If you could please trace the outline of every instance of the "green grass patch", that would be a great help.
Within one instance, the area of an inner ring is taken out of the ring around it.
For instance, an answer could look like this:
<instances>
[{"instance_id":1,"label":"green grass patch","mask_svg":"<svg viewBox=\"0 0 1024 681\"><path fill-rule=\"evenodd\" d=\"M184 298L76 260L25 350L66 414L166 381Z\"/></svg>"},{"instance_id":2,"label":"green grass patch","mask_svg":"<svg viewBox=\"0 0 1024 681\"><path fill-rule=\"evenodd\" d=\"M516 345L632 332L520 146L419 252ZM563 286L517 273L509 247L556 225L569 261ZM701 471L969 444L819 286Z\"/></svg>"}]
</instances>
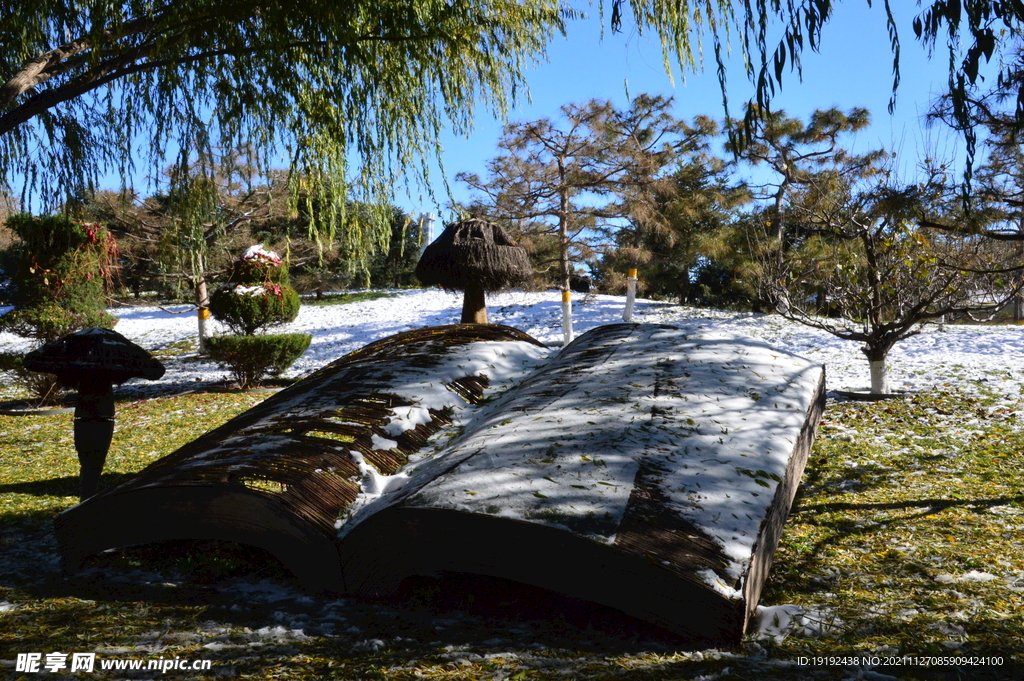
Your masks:
<instances>
[{"instance_id":1,"label":"green grass patch","mask_svg":"<svg viewBox=\"0 0 1024 681\"><path fill-rule=\"evenodd\" d=\"M193 353L198 351L198 339L191 337L176 341L170 342L163 345L153 351L152 355L161 361L165 361L177 358L184 354Z\"/></svg>"},{"instance_id":2,"label":"green grass patch","mask_svg":"<svg viewBox=\"0 0 1024 681\"><path fill-rule=\"evenodd\" d=\"M0 646L8 660L17 652L101 651L101 657L213 659L211 673L169 672L166 678L348 679L443 680L526 679L809 679L872 678L853 668L796 665L798 658L841 655L1003 657L1003 667L949 666L875 669L900 679L1021 679L1024 643L1024 432L1006 398L980 387L970 395L950 389L899 401L830 404L761 602L800 605L834 625L825 636L792 635L780 641L751 639L741 649L694 652L672 645L671 640L601 625L600 617L523 614L518 594L484 612L474 609L474 592L462 595L455 612L442 610L438 602L456 597L425 582L414 599L402 603L328 599L274 600L273 588L295 589L291 575L266 553L250 547L214 542L168 542L102 554L81 578L61 582L51 561L56 554L49 525L56 514L74 503L77 468L71 438L71 416L0 418L0 602L14 606L0 613ZM112 484L263 399L266 394L200 393L118 404L118 424L103 483ZM234 578L271 589L269 597L225 592L220 586ZM118 573L155 573L152 579L118 582Z\"/></svg>"},{"instance_id":3,"label":"green grass patch","mask_svg":"<svg viewBox=\"0 0 1024 681\"><path fill-rule=\"evenodd\" d=\"M345 304L357 302L370 301L385 298L391 298L396 296L394 292L376 291L360 291L356 292L347 292L327 293L322 295L319 299L312 295L307 294L302 296L302 305L323 306Z\"/></svg>"},{"instance_id":4,"label":"green grass patch","mask_svg":"<svg viewBox=\"0 0 1024 681\"><path fill-rule=\"evenodd\" d=\"M794 603L841 621L832 635L817 639L792 637L770 647L771 655L783 658L848 653L898 653L902 655L995 655L1020 664L1024 656L1024 531L1024 436L1016 415L991 393L974 396L948 391L920 395L908 400L830 405L809 462L803 486L789 520L762 603ZM919 668L909 678L934 678Z\"/></svg>"}]
</instances>

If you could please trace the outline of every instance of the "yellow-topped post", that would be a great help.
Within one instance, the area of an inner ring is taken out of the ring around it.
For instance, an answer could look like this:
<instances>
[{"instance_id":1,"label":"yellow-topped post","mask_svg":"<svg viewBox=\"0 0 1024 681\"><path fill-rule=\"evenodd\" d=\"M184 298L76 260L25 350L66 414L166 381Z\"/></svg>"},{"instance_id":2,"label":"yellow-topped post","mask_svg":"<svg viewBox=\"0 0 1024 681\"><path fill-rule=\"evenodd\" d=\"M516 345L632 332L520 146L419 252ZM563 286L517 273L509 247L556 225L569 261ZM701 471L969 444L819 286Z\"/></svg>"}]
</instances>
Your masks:
<instances>
[{"instance_id":1,"label":"yellow-topped post","mask_svg":"<svg viewBox=\"0 0 1024 681\"><path fill-rule=\"evenodd\" d=\"M568 345L573 339L573 329L571 311L572 311L571 302L571 290L563 290L561 294L561 301L563 325L563 333L564 345Z\"/></svg>"},{"instance_id":2,"label":"yellow-topped post","mask_svg":"<svg viewBox=\"0 0 1024 681\"><path fill-rule=\"evenodd\" d=\"M624 322L628 323L632 322L633 311L635 302L636 292L636 283L638 279L638 272L637 268L631 268L628 270L627 283L627 294L626 305L623 317Z\"/></svg>"}]
</instances>

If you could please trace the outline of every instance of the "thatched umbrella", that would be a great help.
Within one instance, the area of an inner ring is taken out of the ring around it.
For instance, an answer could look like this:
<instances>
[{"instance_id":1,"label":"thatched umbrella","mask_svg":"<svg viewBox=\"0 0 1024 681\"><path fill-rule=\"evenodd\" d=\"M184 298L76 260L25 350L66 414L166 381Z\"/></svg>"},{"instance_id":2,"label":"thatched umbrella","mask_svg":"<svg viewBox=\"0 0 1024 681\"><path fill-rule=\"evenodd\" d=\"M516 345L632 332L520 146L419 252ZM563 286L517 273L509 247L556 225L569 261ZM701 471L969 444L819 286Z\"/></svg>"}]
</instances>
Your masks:
<instances>
[{"instance_id":1,"label":"thatched umbrella","mask_svg":"<svg viewBox=\"0 0 1024 681\"><path fill-rule=\"evenodd\" d=\"M115 409L112 388L113 383L122 383L133 377L155 380L163 376L165 370L162 364L142 348L115 331L102 328L86 328L40 347L24 356L24 366L30 370L56 374L61 383L78 390L74 427L74 441L80 463L80 496L83 501L96 493L113 434Z\"/></svg>"},{"instance_id":2,"label":"thatched umbrella","mask_svg":"<svg viewBox=\"0 0 1024 681\"><path fill-rule=\"evenodd\" d=\"M424 250L416 269L416 275L424 285L437 285L447 290L465 292L461 322L487 324L486 292L500 291L526 282L532 271L525 249L521 247L498 225L481 219L473 218L448 224L441 235Z\"/></svg>"}]
</instances>

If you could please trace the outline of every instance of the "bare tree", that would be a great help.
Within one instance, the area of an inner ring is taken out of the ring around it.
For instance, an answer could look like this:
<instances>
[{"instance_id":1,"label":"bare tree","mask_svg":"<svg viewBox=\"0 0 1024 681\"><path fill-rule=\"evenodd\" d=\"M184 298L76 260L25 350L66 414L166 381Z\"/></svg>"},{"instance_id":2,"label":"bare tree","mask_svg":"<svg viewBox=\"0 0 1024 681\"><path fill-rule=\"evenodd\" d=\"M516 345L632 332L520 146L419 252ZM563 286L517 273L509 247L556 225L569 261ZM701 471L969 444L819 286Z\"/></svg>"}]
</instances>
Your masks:
<instances>
[{"instance_id":1,"label":"bare tree","mask_svg":"<svg viewBox=\"0 0 1024 681\"><path fill-rule=\"evenodd\" d=\"M918 226L920 216L936 210L943 202L947 190L937 175L917 184L902 184L879 178L863 190L846 192L813 181L802 201L789 205L790 213L803 224L803 239L785 251L764 252L760 280L782 316L848 340L860 342L871 367L871 393L888 393L887 358L892 347L901 340L920 333L925 323L949 315L994 312L1006 304L1020 288L1021 263L993 242L975 234L952 234Z\"/></svg>"}]
</instances>

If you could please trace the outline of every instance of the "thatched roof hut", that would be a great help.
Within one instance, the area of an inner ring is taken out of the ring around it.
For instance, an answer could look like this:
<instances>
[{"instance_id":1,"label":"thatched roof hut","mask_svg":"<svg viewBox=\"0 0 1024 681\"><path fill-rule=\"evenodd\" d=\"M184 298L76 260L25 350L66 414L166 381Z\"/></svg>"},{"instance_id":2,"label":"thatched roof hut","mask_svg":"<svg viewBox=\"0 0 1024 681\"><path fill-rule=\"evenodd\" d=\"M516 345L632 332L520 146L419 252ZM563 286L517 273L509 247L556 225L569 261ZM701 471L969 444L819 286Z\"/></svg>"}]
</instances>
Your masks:
<instances>
[{"instance_id":1,"label":"thatched roof hut","mask_svg":"<svg viewBox=\"0 0 1024 681\"><path fill-rule=\"evenodd\" d=\"M485 292L500 291L526 282L533 271L525 250L520 246L498 225L476 217L448 224L442 234L424 250L416 269L416 275L423 284L440 286L448 290L465 292L462 323L487 323Z\"/></svg>"},{"instance_id":2,"label":"thatched roof hut","mask_svg":"<svg viewBox=\"0 0 1024 681\"><path fill-rule=\"evenodd\" d=\"M117 332L109 329L94 327L83 329L37 348L25 356L24 363L29 370L56 374L63 384L77 388L82 379L105 380L111 383L122 383L131 378L140 377L149 380L159 379L165 372L164 366L146 351Z\"/></svg>"}]
</instances>

